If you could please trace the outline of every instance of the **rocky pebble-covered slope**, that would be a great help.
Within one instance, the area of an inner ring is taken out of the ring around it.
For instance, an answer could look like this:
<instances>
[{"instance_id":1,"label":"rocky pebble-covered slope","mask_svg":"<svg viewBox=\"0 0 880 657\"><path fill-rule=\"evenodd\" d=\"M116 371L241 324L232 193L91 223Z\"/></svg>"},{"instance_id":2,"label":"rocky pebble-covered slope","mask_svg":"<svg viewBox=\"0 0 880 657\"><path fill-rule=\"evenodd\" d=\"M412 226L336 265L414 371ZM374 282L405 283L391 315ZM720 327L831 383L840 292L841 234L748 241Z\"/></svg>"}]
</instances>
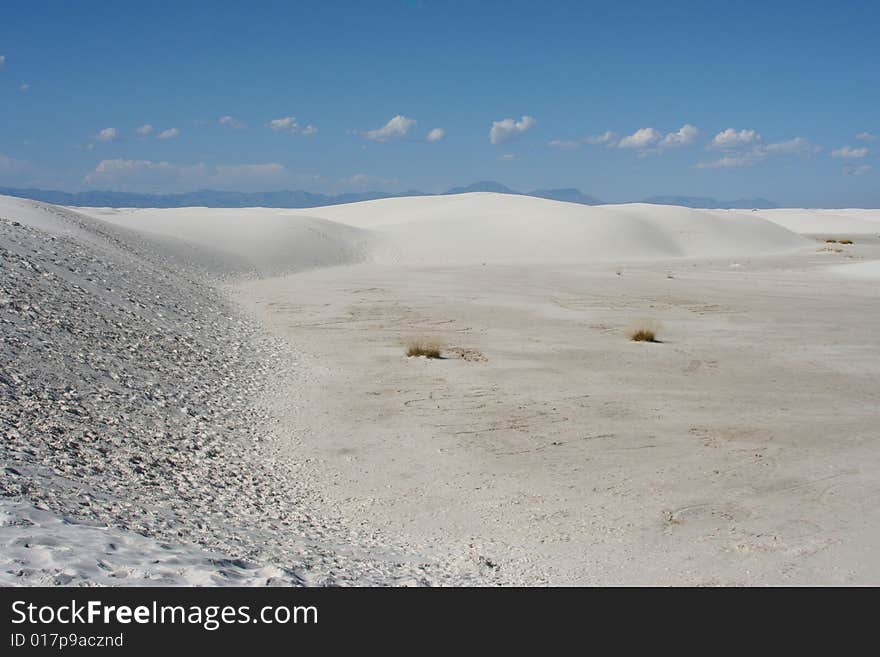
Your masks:
<instances>
[{"instance_id":1,"label":"rocky pebble-covered slope","mask_svg":"<svg viewBox=\"0 0 880 657\"><path fill-rule=\"evenodd\" d=\"M297 354L270 339L210 281L237 272L210 270L187 245L173 245L54 206L0 196L0 459L3 465L0 490L0 584L365 584L372 585L473 583L486 580L477 563L440 561L389 546L385 540L320 513L320 504L301 475L307 463L292 458L284 428L275 424L265 402L277 385L289 385L297 376Z\"/></svg>"}]
</instances>

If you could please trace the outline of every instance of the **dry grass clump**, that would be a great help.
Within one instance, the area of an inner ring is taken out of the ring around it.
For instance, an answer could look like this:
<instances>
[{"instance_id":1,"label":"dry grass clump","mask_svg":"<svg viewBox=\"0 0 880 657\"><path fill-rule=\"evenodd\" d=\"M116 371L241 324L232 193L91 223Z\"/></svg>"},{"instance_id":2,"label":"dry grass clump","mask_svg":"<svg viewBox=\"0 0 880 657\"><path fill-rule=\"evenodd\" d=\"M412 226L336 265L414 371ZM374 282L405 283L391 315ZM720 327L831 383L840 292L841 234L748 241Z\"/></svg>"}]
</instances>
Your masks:
<instances>
[{"instance_id":1,"label":"dry grass clump","mask_svg":"<svg viewBox=\"0 0 880 657\"><path fill-rule=\"evenodd\" d=\"M415 338L410 340L406 344L406 355L409 357L425 357L431 359L438 359L442 358L443 345L437 340L430 338Z\"/></svg>"},{"instance_id":2,"label":"dry grass clump","mask_svg":"<svg viewBox=\"0 0 880 657\"><path fill-rule=\"evenodd\" d=\"M853 241L848 239L843 239L839 240L839 243L845 245L849 245L853 244Z\"/></svg>"},{"instance_id":3,"label":"dry grass clump","mask_svg":"<svg viewBox=\"0 0 880 657\"><path fill-rule=\"evenodd\" d=\"M658 342L655 332L653 330L645 328L634 329L630 334L630 340L638 342Z\"/></svg>"},{"instance_id":4,"label":"dry grass clump","mask_svg":"<svg viewBox=\"0 0 880 657\"><path fill-rule=\"evenodd\" d=\"M828 243L837 243L837 240L835 239L826 239L825 242Z\"/></svg>"},{"instance_id":5,"label":"dry grass clump","mask_svg":"<svg viewBox=\"0 0 880 657\"><path fill-rule=\"evenodd\" d=\"M651 321L645 321L635 324L629 331L628 336L631 341L640 342L660 343L661 341L656 337L659 332L659 327L658 323Z\"/></svg>"}]
</instances>

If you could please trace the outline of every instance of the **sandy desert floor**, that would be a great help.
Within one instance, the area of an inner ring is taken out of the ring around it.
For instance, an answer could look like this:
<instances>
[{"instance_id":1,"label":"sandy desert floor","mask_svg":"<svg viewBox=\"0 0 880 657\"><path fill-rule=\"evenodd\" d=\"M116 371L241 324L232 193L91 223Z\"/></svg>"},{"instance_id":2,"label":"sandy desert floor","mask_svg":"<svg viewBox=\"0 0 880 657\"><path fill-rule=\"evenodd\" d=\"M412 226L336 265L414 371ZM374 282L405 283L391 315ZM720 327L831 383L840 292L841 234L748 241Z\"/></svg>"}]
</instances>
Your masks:
<instances>
[{"instance_id":1,"label":"sandy desert floor","mask_svg":"<svg viewBox=\"0 0 880 657\"><path fill-rule=\"evenodd\" d=\"M642 205L589 207L493 193L380 201L305 210L183 208L173 210L67 209L1 198L0 245L7 273L0 291L3 363L0 373L4 469L0 510L0 580L5 583L354 584L647 584L651 585L880 584L880 411L880 212L853 210L714 211ZM404 344L419 336L443 342L443 359L407 358ZM632 343L627 333L644 324L657 329L658 343Z\"/></svg>"},{"instance_id":2,"label":"sandy desert floor","mask_svg":"<svg viewBox=\"0 0 880 657\"><path fill-rule=\"evenodd\" d=\"M586 266L480 266L453 268L342 267L253 282L238 289L271 329L306 355L315 384L295 391L291 424L321 473L314 481L345 517L366 519L413 546L447 545L474 552L518 582L562 584L834 584L880 582L880 461L877 400L880 396L877 281L841 279L827 270L842 255L821 251L785 256ZM413 336L433 336L448 345L443 360L403 357L403 343ZM658 325L660 344L628 342L626 330L644 321ZM849 255L880 258L880 241L876 237L849 248Z\"/></svg>"}]
</instances>

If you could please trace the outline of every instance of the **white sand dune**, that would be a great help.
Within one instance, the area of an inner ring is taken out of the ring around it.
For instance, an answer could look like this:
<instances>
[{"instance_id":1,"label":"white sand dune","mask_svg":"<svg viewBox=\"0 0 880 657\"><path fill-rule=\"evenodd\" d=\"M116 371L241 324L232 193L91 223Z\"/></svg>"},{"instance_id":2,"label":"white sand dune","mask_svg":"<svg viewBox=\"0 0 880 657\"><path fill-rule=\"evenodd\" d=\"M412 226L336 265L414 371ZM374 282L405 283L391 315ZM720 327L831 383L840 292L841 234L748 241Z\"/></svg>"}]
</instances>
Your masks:
<instances>
[{"instance_id":1,"label":"white sand dune","mask_svg":"<svg viewBox=\"0 0 880 657\"><path fill-rule=\"evenodd\" d=\"M806 246L807 242L788 230L748 212L727 212L642 204L587 206L524 196L490 193L472 193L457 195L397 198L301 210L184 208L178 209L93 209L86 212L118 224L189 241L217 252L224 252L254 265L259 271L290 270L363 262L414 264L454 264L611 261L615 260L754 255L786 252Z\"/></svg>"},{"instance_id":2,"label":"white sand dune","mask_svg":"<svg viewBox=\"0 0 880 657\"><path fill-rule=\"evenodd\" d=\"M89 208L81 210L97 218L144 232L179 239L206 249L209 253L233 266L250 268L265 274L316 267L350 264L363 261L369 256L375 237L368 231L300 213L292 214L291 211L260 208L230 209L200 208L146 209Z\"/></svg>"},{"instance_id":3,"label":"white sand dune","mask_svg":"<svg viewBox=\"0 0 880 657\"><path fill-rule=\"evenodd\" d=\"M433 566L421 550L416 558L338 521L332 514L317 514L313 490L289 455L277 453L275 416L267 408L282 380L287 385L302 375L294 352L272 340L216 286L216 275L236 274L245 255L257 255L246 226L226 255L164 236L149 235L56 206L0 195L0 585L163 584L389 584L470 581L475 564ZM221 245L216 233L196 236L206 244Z\"/></svg>"},{"instance_id":4,"label":"white sand dune","mask_svg":"<svg viewBox=\"0 0 880 657\"><path fill-rule=\"evenodd\" d=\"M880 234L880 212L873 209L803 209L785 208L758 211L752 214L777 224L797 233L823 235L839 234L841 235Z\"/></svg>"},{"instance_id":5,"label":"white sand dune","mask_svg":"<svg viewBox=\"0 0 880 657\"><path fill-rule=\"evenodd\" d=\"M322 208L310 211L315 215L354 226L374 229L388 236L402 262L460 264L487 262L573 262L763 254L789 251L806 245L800 237L771 223L744 213L735 215L679 207L638 204L588 206L523 196L488 193L472 193L452 196L401 198Z\"/></svg>"},{"instance_id":6,"label":"white sand dune","mask_svg":"<svg viewBox=\"0 0 880 657\"><path fill-rule=\"evenodd\" d=\"M879 581L875 403L880 375L875 336L880 212L798 210L751 212L644 205L586 206L511 195L479 194L404 198L312 209L70 209L0 196L0 462L0 584L355 584L618 583L661 584L874 583ZM400 344L413 335L434 335L448 347L442 360L406 359ZM662 344L633 344L625 335L641 317L660 325ZM847 246L824 245L825 236L862 235Z\"/></svg>"}]
</instances>

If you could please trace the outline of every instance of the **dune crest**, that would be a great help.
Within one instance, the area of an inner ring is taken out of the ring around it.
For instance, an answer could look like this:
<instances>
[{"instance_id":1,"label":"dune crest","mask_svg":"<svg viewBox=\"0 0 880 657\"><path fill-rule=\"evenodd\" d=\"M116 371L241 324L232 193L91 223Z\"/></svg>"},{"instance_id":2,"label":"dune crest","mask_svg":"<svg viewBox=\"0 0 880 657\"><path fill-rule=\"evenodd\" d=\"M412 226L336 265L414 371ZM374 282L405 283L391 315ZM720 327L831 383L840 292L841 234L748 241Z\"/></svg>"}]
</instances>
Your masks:
<instances>
[{"instance_id":1,"label":"dune crest","mask_svg":"<svg viewBox=\"0 0 880 657\"><path fill-rule=\"evenodd\" d=\"M806 245L804 239L788 230L746 212L734 213L645 204L591 206L513 195L489 193L469 193L452 196L399 198L312 209L310 214L353 226L372 229L384 235L395 246L400 262L426 264L455 264L552 262L567 263L640 259L770 254L794 250Z\"/></svg>"},{"instance_id":2,"label":"dune crest","mask_svg":"<svg viewBox=\"0 0 880 657\"><path fill-rule=\"evenodd\" d=\"M716 211L644 204L589 206L517 195L478 192L455 195L395 198L299 210L262 208L226 209L193 208L157 209L83 209L93 216L131 228L177 238L249 264L264 274L372 261L383 264L457 264L553 262L570 263L617 260L771 254L794 250L809 245L802 237L751 212Z\"/></svg>"}]
</instances>

